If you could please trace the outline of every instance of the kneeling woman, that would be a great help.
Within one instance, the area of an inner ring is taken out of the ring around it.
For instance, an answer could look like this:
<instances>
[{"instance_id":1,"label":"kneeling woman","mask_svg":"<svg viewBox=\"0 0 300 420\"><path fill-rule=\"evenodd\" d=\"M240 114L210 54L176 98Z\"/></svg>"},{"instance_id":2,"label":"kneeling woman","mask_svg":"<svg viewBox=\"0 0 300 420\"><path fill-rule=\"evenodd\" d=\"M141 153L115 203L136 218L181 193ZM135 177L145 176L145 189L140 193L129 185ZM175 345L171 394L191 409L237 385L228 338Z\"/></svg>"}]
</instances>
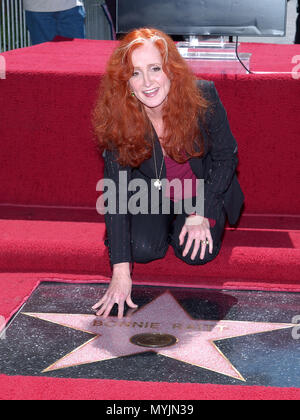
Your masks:
<instances>
[{"instance_id":1,"label":"kneeling woman","mask_svg":"<svg viewBox=\"0 0 300 420\"><path fill-rule=\"evenodd\" d=\"M108 316L114 304L118 304L118 317L123 317L125 301L131 309L136 307L131 298L131 267L134 262L145 263L164 257L170 244L173 248L176 256L188 264L199 265L212 261L219 253L226 216L232 225L237 221L243 201L243 195L235 174L237 163L237 144L230 130L225 109L220 101L213 82L197 81L171 39L165 34L155 29L143 28L126 35L109 60L106 74L102 82L100 96L94 112L93 123L100 146L104 153L105 166L104 177L114 181L118 199L121 186L119 182L121 171L128 183L134 179L143 180L148 187L144 190L146 195L158 188L160 212L151 212L151 204L147 213L117 211L105 214L108 249L113 272L110 285L105 295L93 308L99 316ZM191 180L191 187L181 198L172 193L167 196L171 204L169 213L161 210L166 193L161 187L162 180L179 179L184 186L184 180ZM200 179L204 179L203 212L186 213L185 209L178 215L178 204L181 199L197 199L196 183ZM131 193L127 190L125 201L129 202ZM117 207L122 204L117 199Z\"/></svg>"}]
</instances>

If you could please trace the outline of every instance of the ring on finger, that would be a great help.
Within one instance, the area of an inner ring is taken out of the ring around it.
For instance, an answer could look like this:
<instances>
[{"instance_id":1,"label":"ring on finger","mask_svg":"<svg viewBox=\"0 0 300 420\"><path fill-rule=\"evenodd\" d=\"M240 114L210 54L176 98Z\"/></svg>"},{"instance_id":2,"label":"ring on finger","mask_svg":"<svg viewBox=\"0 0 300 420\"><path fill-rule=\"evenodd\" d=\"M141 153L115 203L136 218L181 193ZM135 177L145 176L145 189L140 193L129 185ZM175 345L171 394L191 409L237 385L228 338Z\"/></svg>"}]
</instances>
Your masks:
<instances>
[{"instance_id":1,"label":"ring on finger","mask_svg":"<svg viewBox=\"0 0 300 420\"><path fill-rule=\"evenodd\" d=\"M207 240L203 240L200 242L204 245L208 245L209 243L209 241Z\"/></svg>"}]
</instances>

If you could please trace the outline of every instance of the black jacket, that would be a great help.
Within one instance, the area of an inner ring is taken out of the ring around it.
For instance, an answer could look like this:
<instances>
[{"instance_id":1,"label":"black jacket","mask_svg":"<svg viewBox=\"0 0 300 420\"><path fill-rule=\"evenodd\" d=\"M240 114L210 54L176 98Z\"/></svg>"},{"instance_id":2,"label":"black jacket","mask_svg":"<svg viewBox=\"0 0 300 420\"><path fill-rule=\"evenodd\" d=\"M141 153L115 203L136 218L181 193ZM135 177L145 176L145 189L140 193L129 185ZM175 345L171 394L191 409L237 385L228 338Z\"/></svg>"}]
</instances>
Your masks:
<instances>
[{"instance_id":1,"label":"black jacket","mask_svg":"<svg viewBox=\"0 0 300 420\"><path fill-rule=\"evenodd\" d=\"M205 153L202 158L191 158L189 162L192 170L198 179L205 179L205 186L204 217L217 220L224 207L230 224L235 224L239 217L244 198L235 172L238 161L237 154L238 149L236 141L231 132L226 112L221 102L213 82L203 81L198 81L198 85L206 99L210 102L211 106L206 114L205 129L201 128L204 139ZM106 214L105 218L110 254L111 264L131 261L130 240L130 214ZM118 196L118 182L120 170L127 171L128 184L132 177L137 178L139 173L143 179L156 179L155 168L153 156L141 164L139 168L134 170L128 166L124 167L119 165L114 152L106 150L103 155L105 161L104 178L112 179L117 187ZM163 156L162 150L157 136L155 140L156 161L161 163ZM166 178L166 170L164 165L161 178ZM125 196L125 201L130 197Z\"/></svg>"}]
</instances>

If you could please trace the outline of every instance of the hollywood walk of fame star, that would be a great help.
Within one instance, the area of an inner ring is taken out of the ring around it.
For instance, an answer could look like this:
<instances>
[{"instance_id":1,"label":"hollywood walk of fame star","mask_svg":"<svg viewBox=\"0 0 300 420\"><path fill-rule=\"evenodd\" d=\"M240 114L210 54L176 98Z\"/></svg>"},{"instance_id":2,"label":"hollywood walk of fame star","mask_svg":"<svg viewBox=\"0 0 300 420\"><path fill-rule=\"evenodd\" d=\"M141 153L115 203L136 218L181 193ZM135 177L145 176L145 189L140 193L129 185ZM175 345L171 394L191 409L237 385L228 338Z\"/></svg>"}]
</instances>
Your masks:
<instances>
[{"instance_id":1,"label":"hollywood walk of fame star","mask_svg":"<svg viewBox=\"0 0 300 420\"><path fill-rule=\"evenodd\" d=\"M46 372L84 364L98 362L149 351L149 347L144 349L138 345L132 343L131 338L140 333L165 334L176 337L177 341L168 347L150 349L158 354L184 362L243 381L246 381L215 344L216 341L260 333L292 328L294 324L252 322L224 320L219 321L193 320L169 292L165 292L153 301L137 310L130 318L119 319L115 317L99 318L94 315L49 313L22 313L25 315L88 333L94 335L91 339L47 368L42 372Z\"/></svg>"}]
</instances>

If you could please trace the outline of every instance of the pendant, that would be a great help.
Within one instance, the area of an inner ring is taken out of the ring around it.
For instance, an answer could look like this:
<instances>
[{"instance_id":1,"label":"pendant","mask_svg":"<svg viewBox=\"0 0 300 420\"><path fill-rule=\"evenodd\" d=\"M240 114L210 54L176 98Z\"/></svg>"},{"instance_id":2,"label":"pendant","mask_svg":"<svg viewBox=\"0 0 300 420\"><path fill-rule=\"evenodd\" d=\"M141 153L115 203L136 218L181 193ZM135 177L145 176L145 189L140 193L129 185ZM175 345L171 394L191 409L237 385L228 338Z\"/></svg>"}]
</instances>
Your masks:
<instances>
[{"instance_id":1,"label":"pendant","mask_svg":"<svg viewBox=\"0 0 300 420\"><path fill-rule=\"evenodd\" d=\"M159 190L163 189L162 188L162 183L160 179L156 179L154 182L155 189L156 188Z\"/></svg>"}]
</instances>

